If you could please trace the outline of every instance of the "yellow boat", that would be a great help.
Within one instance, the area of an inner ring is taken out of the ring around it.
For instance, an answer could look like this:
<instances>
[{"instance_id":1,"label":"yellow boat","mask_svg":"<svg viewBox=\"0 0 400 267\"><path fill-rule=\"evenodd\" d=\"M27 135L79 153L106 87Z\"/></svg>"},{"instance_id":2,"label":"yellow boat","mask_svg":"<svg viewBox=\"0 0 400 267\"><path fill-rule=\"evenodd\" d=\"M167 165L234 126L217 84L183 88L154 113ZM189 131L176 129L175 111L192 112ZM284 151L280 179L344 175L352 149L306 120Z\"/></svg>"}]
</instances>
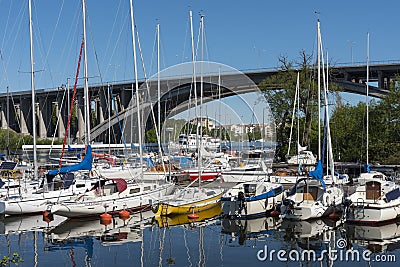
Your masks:
<instances>
[{"instance_id":1,"label":"yellow boat","mask_svg":"<svg viewBox=\"0 0 400 267\"><path fill-rule=\"evenodd\" d=\"M154 207L153 206L153 211L156 216L167 216L183 214L198 213L209 209L215 206L220 204L221 198L224 191L221 189L214 189L193 187L189 187L181 190L181 191L174 195L169 199L159 203Z\"/></svg>"},{"instance_id":2,"label":"yellow boat","mask_svg":"<svg viewBox=\"0 0 400 267\"><path fill-rule=\"evenodd\" d=\"M193 219L189 219L188 214L181 214L173 216L156 216L155 215L154 220L158 226L158 227L162 228L163 227L168 227L172 226L179 225L201 222L215 217L221 214L222 212L222 206L220 201L218 204L213 207L203 211L197 212L198 218Z\"/></svg>"}]
</instances>

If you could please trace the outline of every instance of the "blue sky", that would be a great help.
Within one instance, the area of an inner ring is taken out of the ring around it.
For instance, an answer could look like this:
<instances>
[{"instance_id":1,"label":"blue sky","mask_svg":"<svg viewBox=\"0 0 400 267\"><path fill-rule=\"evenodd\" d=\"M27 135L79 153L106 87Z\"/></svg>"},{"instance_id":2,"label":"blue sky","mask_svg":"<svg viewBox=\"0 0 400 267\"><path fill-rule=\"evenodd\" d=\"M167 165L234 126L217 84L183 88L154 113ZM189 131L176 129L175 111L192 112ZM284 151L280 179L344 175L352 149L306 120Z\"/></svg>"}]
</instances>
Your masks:
<instances>
[{"instance_id":1,"label":"blue sky","mask_svg":"<svg viewBox=\"0 0 400 267\"><path fill-rule=\"evenodd\" d=\"M136 21L148 77L155 73L156 56L154 48L156 23L161 24L162 66L167 67L190 60L189 8L193 10L196 39L199 26L199 12L203 13L205 17L206 49L205 60L219 62L240 70L263 68L277 68L278 58L281 54L292 60L298 60L301 49L310 54L315 50L316 36L316 22L319 15L324 48L328 50L331 64L338 63L365 62L366 52L366 33L370 31L370 61L400 60L398 25L398 13L400 2L392 0L382 2L370 1L266 1L230 1L220 0L186 1L144 0L134 1ZM75 76L80 43L82 37L81 0L33 0L35 68L36 89L54 88L66 83L67 79ZM87 20L89 75L91 84L106 82L132 80L134 76L129 11L129 0L87 0ZM30 78L28 8L28 0L0 0L0 93L5 93L7 85L13 91L30 90ZM144 77L140 66L140 77ZM79 76L83 76L83 68Z\"/></svg>"}]
</instances>

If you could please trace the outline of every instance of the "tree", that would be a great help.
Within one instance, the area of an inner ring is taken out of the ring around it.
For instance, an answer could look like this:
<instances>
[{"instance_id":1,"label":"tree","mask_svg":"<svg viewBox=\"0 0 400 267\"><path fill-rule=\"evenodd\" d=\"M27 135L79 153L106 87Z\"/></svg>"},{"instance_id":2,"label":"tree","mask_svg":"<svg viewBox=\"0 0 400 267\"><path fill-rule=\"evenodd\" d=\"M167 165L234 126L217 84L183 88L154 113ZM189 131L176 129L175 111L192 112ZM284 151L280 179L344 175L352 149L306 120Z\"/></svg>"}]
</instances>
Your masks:
<instances>
[{"instance_id":1,"label":"tree","mask_svg":"<svg viewBox=\"0 0 400 267\"><path fill-rule=\"evenodd\" d=\"M277 126L277 144L275 158L278 162L284 160L287 154L294 101L297 78L297 71L300 75L300 87L299 100L300 106L299 115L301 118L300 130L301 136L299 141L302 146L306 145L313 150L318 146L317 141L314 134L315 120L317 109L316 100L317 90L317 86L314 80L315 74L315 69L310 66L311 56L307 55L304 51L300 51L301 62L296 64L299 70L292 69L295 63L291 62L285 57L281 56L279 60L281 64L281 71L275 75L268 78L258 86L264 93L275 119L275 123ZM290 153L294 153L296 146L292 146ZM297 125L295 125L293 130L294 134L297 130Z\"/></svg>"}]
</instances>

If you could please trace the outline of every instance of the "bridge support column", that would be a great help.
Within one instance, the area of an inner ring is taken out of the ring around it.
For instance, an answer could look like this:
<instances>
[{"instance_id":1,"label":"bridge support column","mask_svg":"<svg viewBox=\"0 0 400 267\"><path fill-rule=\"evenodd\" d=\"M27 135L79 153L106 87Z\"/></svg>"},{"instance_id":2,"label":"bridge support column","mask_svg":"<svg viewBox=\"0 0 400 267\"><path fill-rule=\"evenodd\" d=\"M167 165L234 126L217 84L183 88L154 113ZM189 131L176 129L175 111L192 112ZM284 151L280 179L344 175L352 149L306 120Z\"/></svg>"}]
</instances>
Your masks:
<instances>
[{"instance_id":1,"label":"bridge support column","mask_svg":"<svg viewBox=\"0 0 400 267\"><path fill-rule=\"evenodd\" d=\"M36 113L36 114L38 121L38 137L41 138L46 138L47 136L47 132L45 124L43 117L43 114L41 109L39 105L39 103L35 103Z\"/></svg>"},{"instance_id":2,"label":"bridge support column","mask_svg":"<svg viewBox=\"0 0 400 267\"><path fill-rule=\"evenodd\" d=\"M85 125L83 113L84 105L83 101L83 97L82 95L78 95L77 98L78 101L76 101L76 107L78 122L78 131L76 136L79 141L82 141L84 138Z\"/></svg>"},{"instance_id":3,"label":"bridge support column","mask_svg":"<svg viewBox=\"0 0 400 267\"><path fill-rule=\"evenodd\" d=\"M381 71L376 72L378 73L378 88L382 88L387 89L387 82L385 85L385 80L383 74L383 72Z\"/></svg>"},{"instance_id":4,"label":"bridge support column","mask_svg":"<svg viewBox=\"0 0 400 267\"><path fill-rule=\"evenodd\" d=\"M59 103L57 102L53 102L54 109L57 113L57 123L58 121L57 128L57 137L59 138L63 138L65 135L65 127L61 113L59 109Z\"/></svg>"},{"instance_id":5,"label":"bridge support column","mask_svg":"<svg viewBox=\"0 0 400 267\"><path fill-rule=\"evenodd\" d=\"M5 110L4 105L4 103L1 107L0 116L1 116L0 120L1 118L1 129L2 129L6 130L8 127L8 123L4 110Z\"/></svg>"},{"instance_id":6,"label":"bridge support column","mask_svg":"<svg viewBox=\"0 0 400 267\"><path fill-rule=\"evenodd\" d=\"M102 104L100 99L96 99L95 102L96 115L97 123L100 124L104 122L104 120L103 109Z\"/></svg>"},{"instance_id":7,"label":"bridge support column","mask_svg":"<svg viewBox=\"0 0 400 267\"><path fill-rule=\"evenodd\" d=\"M20 104L16 104L18 105L15 105L16 113L18 118L18 122L20 130L20 133L24 135L28 135L29 133L27 126L26 121L24 114L24 113L21 108Z\"/></svg>"}]
</instances>

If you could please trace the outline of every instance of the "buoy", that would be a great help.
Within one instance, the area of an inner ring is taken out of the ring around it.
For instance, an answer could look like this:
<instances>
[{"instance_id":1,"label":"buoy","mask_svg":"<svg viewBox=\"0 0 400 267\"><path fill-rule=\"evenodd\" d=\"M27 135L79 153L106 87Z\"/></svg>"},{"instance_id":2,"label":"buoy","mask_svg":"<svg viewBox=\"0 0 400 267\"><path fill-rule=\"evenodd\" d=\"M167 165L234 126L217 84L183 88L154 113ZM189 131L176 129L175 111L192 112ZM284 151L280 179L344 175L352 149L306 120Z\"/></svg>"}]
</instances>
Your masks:
<instances>
[{"instance_id":1,"label":"buoy","mask_svg":"<svg viewBox=\"0 0 400 267\"><path fill-rule=\"evenodd\" d=\"M277 210L273 210L270 212L270 216L274 216L273 217L281 215L279 214L281 213Z\"/></svg>"},{"instance_id":2,"label":"buoy","mask_svg":"<svg viewBox=\"0 0 400 267\"><path fill-rule=\"evenodd\" d=\"M107 225L111 224L112 218L112 216L111 215L107 213L104 213L100 215L100 223L103 225Z\"/></svg>"},{"instance_id":3,"label":"buoy","mask_svg":"<svg viewBox=\"0 0 400 267\"><path fill-rule=\"evenodd\" d=\"M334 213L333 211L330 215L329 213L329 218L334 220L338 220L340 217L340 215L334 211Z\"/></svg>"},{"instance_id":4,"label":"buoy","mask_svg":"<svg viewBox=\"0 0 400 267\"><path fill-rule=\"evenodd\" d=\"M199 217L199 215L193 212L194 213L189 214L188 217L189 219L194 220L198 219Z\"/></svg>"},{"instance_id":5,"label":"buoy","mask_svg":"<svg viewBox=\"0 0 400 267\"><path fill-rule=\"evenodd\" d=\"M48 211L43 211L43 216L42 220L48 223L49 223L54 220L54 217L52 213Z\"/></svg>"},{"instance_id":6,"label":"buoy","mask_svg":"<svg viewBox=\"0 0 400 267\"><path fill-rule=\"evenodd\" d=\"M130 215L130 212L124 209L125 210L120 211L119 214L119 218L123 220L125 220L129 219Z\"/></svg>"}]
</instances>

